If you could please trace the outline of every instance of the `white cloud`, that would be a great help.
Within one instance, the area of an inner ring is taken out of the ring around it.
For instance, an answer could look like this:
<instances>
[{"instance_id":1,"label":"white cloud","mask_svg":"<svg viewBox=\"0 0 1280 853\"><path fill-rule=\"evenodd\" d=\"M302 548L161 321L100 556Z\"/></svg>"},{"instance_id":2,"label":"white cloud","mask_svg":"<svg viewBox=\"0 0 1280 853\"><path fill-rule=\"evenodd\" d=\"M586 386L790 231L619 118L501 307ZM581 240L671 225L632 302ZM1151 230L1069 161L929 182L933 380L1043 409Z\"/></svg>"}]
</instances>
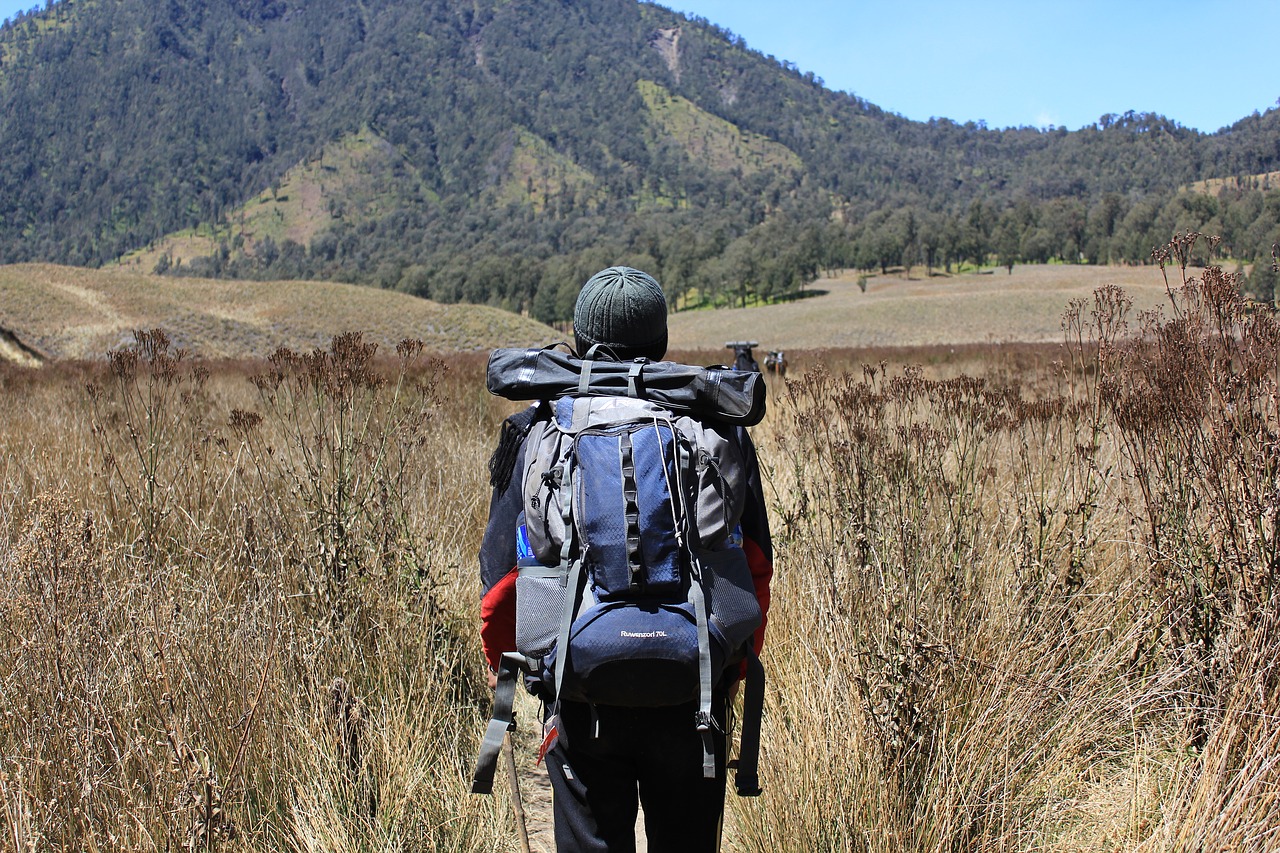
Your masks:
<instances>
[{"instance_id":1,"label":"white cloud","mask_svg":"<svg viewBox=\"0 0 1280 853\"><path fill-rule=\"evenodd\" d=\"M1051 111L1042 109L1036 115L1034 126L1038 128L1044 129L1050 126L1058 126L1060 123L1057 115Z\"/></svg>"}]
</instances>

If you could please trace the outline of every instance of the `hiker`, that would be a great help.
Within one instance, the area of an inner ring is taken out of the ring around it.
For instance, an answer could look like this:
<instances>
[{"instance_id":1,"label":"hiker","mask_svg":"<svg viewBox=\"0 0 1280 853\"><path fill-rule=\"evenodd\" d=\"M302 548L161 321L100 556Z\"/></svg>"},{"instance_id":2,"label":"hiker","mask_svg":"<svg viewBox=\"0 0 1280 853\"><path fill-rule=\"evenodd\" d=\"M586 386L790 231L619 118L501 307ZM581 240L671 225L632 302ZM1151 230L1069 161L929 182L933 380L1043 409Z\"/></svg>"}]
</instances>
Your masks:
<instances>
[{"instance_id":1,"label":"hiker","mask_svg":"<svg viewBox=\"0 0 1280 853\"><path fill-rule=\"evenodd\" d=\"M733 366L734 370L760 372L759 365L754 356L753 349L759 344L753 341L726 342L726 348L734 350L734 359Z\"/></svg>"},{"instance_id":2,"label":"hiker","mask_svg":"<svg viewBox=\"0 0 1280 853\"><path fill-rule=\"evenodd\" d=\"M768 351L765 361L765 367L767 372L785 378L787 367L787 360L783 351L779 350L777 351Z\"/></svg>"},{"instance_id":3,"label":"hiker","mask_svg":"<svg viewBox=\"0 0 1280 853\"><path fill-rule=\"evenodd\" d=\"M712 725L699 727L699 699L667 707L611 706L562 699L554 706L555 683L526 673L524 685L545 702L554 731L545 759L553 793L554 832L558 851L634 851L637 808L642 804L649 849L656 851L717 851L725 792L728 715L744 665L734 662L709 692ZM526 504L521 482L530 430L559 414L544 400L505 420L490 466L492 493L489 518L479 557L483 589L481 638L493 685L505 654L516 649L516 567L519 557L527 557L527 539L517 537ZM573 324L576 356L605 360L634 372L663 359L667 348L667 305L660 286L650 275L628 267L610 267L589 278L576 301ZM755 616L740 642L758 653L762 644L772 570L772 548L755 451L744 427L720 430L740 453L745 496L739 525L743 588ZM658 692L666 685L637 685Z\"/></svg>"}]
</instances>

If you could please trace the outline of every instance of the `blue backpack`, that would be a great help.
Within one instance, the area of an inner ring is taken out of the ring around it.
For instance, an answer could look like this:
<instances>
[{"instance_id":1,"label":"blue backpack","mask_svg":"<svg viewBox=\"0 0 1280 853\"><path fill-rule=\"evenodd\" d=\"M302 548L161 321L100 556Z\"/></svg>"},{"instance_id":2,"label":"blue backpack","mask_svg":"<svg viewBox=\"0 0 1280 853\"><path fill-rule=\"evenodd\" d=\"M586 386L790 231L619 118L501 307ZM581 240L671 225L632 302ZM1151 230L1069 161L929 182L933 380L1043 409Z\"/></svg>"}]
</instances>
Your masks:
<instances>
[{"instance_id":1,"label":"blue backpack","mask_svg":"<svg viewBox=\"0 0 1280 853\"><path fill-rule=\"evenodd\" d=\"M593 395L589 382L593 361L584 361L578 392L549 402L544 416L534 421L524 443L525 466L521 474L523 508L517 532L516 652L504 656L495 710L472 790L488 792L502 737L513 724L504 690L520 670L550 688L553 719L561 699L609 706L658 707L697 701L695 725L704 738L704 775L714 777L711 694L728 670L748 661L748 686L737 785L741 795L760 793L755 766L764 675L752 651L752 636L763 620L738 528L747 487L745 467L732 425L707 420L642 397L643 383L632 382L633 396Z\"/></svg>"}]
</instances>

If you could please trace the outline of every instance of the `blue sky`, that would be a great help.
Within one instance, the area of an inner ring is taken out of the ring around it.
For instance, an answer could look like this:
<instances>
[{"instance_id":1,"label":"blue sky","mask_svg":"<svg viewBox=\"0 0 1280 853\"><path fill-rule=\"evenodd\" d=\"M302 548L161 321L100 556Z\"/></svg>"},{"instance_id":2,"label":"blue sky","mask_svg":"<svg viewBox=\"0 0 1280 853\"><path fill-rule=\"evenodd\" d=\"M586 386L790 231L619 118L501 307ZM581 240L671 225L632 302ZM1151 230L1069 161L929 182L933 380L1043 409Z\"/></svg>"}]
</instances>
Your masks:
<instances>
[{"instance_id":1,"label":"blue sky","mask_svg":"<svg viewBox=\"0 0 1280 853\"><path fill-rule=\"evenodd\" d=\"M830 88L851 92L885 109L919 121L940 116L963 122L984 120L991 127L1054 125L1074 130L1093 123L1105 113L1157 112L1190 127L1210 133L1256 111L1271 109L1280 97L1280 71L1273 57L1280 46L1280 3L1271 0L941 0L668 0L661 5L705 18L745 38L748 46L821 76ZM0 0L0 20L44 2Z\"/></svg>"},{"instance_id":2,"label":"blue sky","mask_svg":"<svg viewBox=\"0 0 1280 853\"><path fill-rule=\"evenodd\" d=\"M985 120L990 127L1055 125L1073 130L1095 123L1105 113L1156 112L1190 127L1210 133L1256 111L1265 112L1280 98L1280 71L1275 59L1280 43L1280 4L1273 0L1083 0L1051 2L1036 0L669 0L661 5L707 19L743 37L749 47L817 74L830 88L851 92L882 108L918 121L940 116L963 122Z\"/></svg>"}]
</instances>

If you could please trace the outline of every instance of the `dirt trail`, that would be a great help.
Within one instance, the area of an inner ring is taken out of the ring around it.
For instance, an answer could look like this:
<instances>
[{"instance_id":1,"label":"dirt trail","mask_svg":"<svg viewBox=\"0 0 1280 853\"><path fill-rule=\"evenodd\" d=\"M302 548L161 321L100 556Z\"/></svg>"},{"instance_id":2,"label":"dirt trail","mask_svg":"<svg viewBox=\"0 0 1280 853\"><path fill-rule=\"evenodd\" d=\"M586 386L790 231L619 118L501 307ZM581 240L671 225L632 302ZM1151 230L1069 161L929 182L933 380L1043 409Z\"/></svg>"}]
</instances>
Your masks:
<instances>
[{"instance_id":1,"label":"dirt trail","mask_svg":"<svg viewBox=\"0 0 1280 853\"><path fill-rule=\"evenodd\" d=\"M79 355L96 352L99 347L94 343L104 336L109 337L118 336L122 331L134 328L129 319L119 312L102 293L92 289L76 285L63 281L51 281L50 286L59 289L86 304L86 312L84 316L96 316L98 320L77 325L69 336L70 342L65 348L66 353Z\"/></svg>"},{"instance_id":2,"label":"dirt trail","mask_svg":"<svg viewBox=\"0 0 1280 853\"><path fill-rule=\"evenodd\" d=\"M102 321L108 323L121 323L125 318L97 291L63 281L52 281L49 285L63 291L86 303L97 313L102 316Z\"/></svg>"},{"instance_id":3,"label":"dirt trail","mask_svg":"<svg viewBox=\"0 0 1280 853\"><path fill-rule=\"evenodd\" d=\"M540 727L535 723L541 719L539 703L530 696L519 690L516 701L518 726L515 739L515 758L531 853L555 853L551 786L544 764L535 765L535 754ZM647 853L648 847L643 828L643 812L638 817L636 829L637 853ZM499 782L495 787L495 796L510 798L508 786Z\"/></svg>"},{"instance_id":4,"label":"dirt trail","mask_svg":"<svg viewBox=\"0 0 1280 853\"><path fill-rule=\"evenodd\" d=\"M551 785L543 764L535 768L530 761L525 767L518 767L520 778L520 791L525 813L527 830L529 834L530 853L556 853L554 834ZM636 828L637 853L647 853L648 849L643 823L643 812L638 817Z\"/></svg>"}]
</instances>

